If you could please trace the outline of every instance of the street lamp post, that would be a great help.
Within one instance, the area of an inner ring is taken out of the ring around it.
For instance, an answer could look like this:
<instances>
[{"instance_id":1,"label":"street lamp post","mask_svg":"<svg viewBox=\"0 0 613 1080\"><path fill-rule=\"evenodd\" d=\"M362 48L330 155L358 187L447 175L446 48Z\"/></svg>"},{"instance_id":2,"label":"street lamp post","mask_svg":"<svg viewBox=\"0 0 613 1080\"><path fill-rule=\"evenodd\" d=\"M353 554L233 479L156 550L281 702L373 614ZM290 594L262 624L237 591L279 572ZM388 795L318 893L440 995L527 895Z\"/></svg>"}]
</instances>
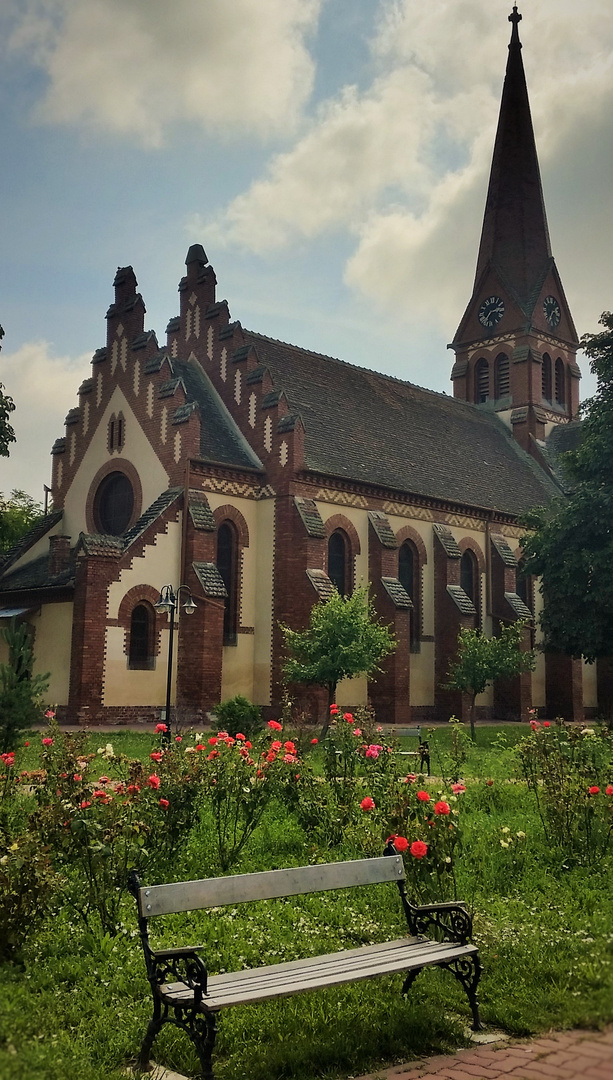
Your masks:
<instances>
[{"instance_id":1,"label":"street lamp post","mask_svg":"<svg viewBox=\"0 0 613 1080\"><path fill-rule=\"evenodd\" d=\"M175 615L179 607L179 599L181 591L187 592L188 596L183 606L185 614L193 614L196 609L196 604L188 585L179 585L175 592L171 585L165 585L161 591L159 600L154 606L157 611L169 613L170 617L168 648L167 681L166 696L166 710L165 721L167 729L164 735L164 741L170 742L171 732L170 706L171 698L172 672Z\"/></svg>"}]
</instances>

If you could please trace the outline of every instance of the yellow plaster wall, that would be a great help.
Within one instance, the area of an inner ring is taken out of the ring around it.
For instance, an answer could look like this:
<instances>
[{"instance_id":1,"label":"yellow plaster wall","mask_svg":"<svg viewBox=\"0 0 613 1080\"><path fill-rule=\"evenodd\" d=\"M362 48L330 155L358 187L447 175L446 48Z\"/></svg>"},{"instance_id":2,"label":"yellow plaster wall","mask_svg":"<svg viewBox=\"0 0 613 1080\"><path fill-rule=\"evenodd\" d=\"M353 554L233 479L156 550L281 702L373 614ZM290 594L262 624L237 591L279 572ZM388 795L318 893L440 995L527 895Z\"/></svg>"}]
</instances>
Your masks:
<instances>
[{"instance_id":1,"label":"yellow plaster wall","mask_svg":"<svg viewBox=\"0 0 613 1080\"><path fill-rule=\"evenodd\" d=\"M167 649L168 635L163 633L160 653L156 658L156 667L152 670L130 670L127 666L127 656L124 650L125 630L121 627L107 627L106 636L106 663L103 702L104 706L141 706L164 705L166 698L167 660Z\"/></svg>"},{"instance_id":2,"label":"yellow plaster wall","mask_svg":"<svg viewBox=\"0 0 613 1080\"><path fill-rule=\"evenodd\" d=\"M50 704L64 705L68 703L73 608L72 602L43 605L40 611L29 617L28 622L35 628L34 653L34 674L50 673L49 686L45 698Z\"/></svg>"},{"instance_id":3,"label":"yellow plaster wall","mask_svg":"<svg viewBox=\"0 0 613 1080\"><path fill-rule=\"evenodd\" d=\"M597 685L597 666L596 662L589 664L584 659L582 672L583 678L583 703L585 708L598 708Z\"/></svg>"},{"instance_id":4,"label":"yellow plaster wall","mask_svg":"<svg viewBox=\"0 0 613 1080\"><path fill-rule=\"evenodd\" d=\"M125 630L121 627L107 627L106 654L104 677L104 705L165 705L166 691L168 645L169 632L166 627L161 631L160 654L156 658L156 668L150 671L132 670L127 667L127 656L124 650ZM146 547L143 556L133 558L131 567L122 570L119 580L109 585L107 607L109 619L117 619L121 602L126 593L138 585L147 584L160 591L164 584L171 584L175 588L179 585L182 525L180 513L179 520L168 524L167 532L157 536L155 545ZM175 646L173 662L173 701L176 675L177 637L175 632Z\"/></svg>"},{"instance_id":5,"label":"yellow plaster wall","mask_svg":"<svg viewBox=\"0 0 613 1080\"><path fill-rule=\"evenodd\" d=\"M223 647L222 672L222 685L221 696L224 701L238 694L245 696L256 704L261 704L254 699L253 667L254 663L254 634L238 634L236 645Z\"/></svg>"},{"instance_id":6,"label":"yellow plaster wall","mask_svg":"<svg viewBox=\"0 0 613 1080\"><path fill-rule=\"evenodd\" d=\"M142 511L146 510L168 486L168 476L121 390L116 387L99 422L74 478L65 496L63 525L61 531L75 539L81 531L87 532L85 512L86 500L94 477L103 464L109 460L128 460L138 472L142 488ZM108 424L111 414L122 410L125 420L125 442L121 453L109 454L107 446Z\"/></svg>"},{"instance_id":7,"label":"yellow plaster wall","mask_svg":"<svg viewBox=\"0 0 613 1080\"><path fill-rule=\"evenodd\" d=\"M422 622L422 633L427 636L434 636L434 565L432 524L421 520L389 515L390 524L396 536L407 524L421 537L426 549L427 561L422 570L422 595L423 599ZM420 653L410 653L410 705L415 706L428 706L434 704L434 643L421 641Z\"/></svg>"}]
</instances>

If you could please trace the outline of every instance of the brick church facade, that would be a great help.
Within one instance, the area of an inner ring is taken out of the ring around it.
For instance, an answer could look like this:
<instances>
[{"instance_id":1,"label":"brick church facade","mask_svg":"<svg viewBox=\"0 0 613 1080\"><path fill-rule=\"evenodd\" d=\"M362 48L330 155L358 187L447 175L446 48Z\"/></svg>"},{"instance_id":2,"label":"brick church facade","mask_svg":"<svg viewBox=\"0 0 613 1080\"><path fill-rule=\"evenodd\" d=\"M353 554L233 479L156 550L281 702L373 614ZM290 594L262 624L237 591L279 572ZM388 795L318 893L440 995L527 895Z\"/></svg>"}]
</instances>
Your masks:
<instances>
[{"instance_id":1,"label":"brick church facade","mask_svg":"<svg viewBox=\"0 0 613 1080\"><path fill-rule=\"evenodd\" d=\"M6 558L0 570L0 614L16 613L33 628L38 669L52 672L49 694L65 720L98 723L158 719L165 702L169 635L168 617L155 608L163 585L186 585L196 601L194 614L178 613L172 699L185 718L199 720L221 700L240 692L273 714L280 707L282 650L278 623L304 627L313 604L367 583L379 614L394 630L397 646L377 681L353 680L338 687L340 704L372 703L381 722L402 723L461 715L465 702L443 686L460 627L480 627L489 636L509 621L539 615L539 590L518 573L520 514L563 491L558 455L576 438L578 401L577 335L551 251L518 34L520 15L515 11L474 289L454 339L453 398L249 331L233 318L226 301L217 299L215 274L201 245L190 246L179 288L180 314L169 321L163 345L145 325L145 308L132 267L117 270L105 344L93 354L91 370L52 450L52 512ZM535 672L497 686L477 700L482 716L519 719L533 705L545 715L581 719L603 707L612 695L604 667L541 652ZM324 695L297 690L296 699L316 717L324 707ZM526 648L535 631L525 630Z\"/></svg>"}]
</instances>

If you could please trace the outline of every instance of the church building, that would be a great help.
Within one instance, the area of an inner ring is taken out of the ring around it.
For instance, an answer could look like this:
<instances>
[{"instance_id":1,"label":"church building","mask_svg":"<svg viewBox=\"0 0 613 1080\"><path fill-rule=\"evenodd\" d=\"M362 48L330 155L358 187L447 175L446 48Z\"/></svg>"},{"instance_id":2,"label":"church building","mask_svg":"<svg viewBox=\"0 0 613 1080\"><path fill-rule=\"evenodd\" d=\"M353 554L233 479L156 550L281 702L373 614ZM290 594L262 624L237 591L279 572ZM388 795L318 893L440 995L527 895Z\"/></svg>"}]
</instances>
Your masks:
<instances>
[{"instance_id":1,"label":"church building","mask_svg":"<svg viewBox=\"0 0 613 1080\"><path fill-rule=\"evenodd\" d=\"M218 297L216 275L201 245L190 246L179 286L179 314L169 321L163 344L145 325L145 306L131 265L117 270L104 345L93 353L91 370L52 450L52 510L0 565L0 616L14 613L31 627L38 670L51 672L49 696L64 721L98 724L158 720L165 706L168 669L172 669L171 701L186 722L198 722L222 700L241 692L273 717L281 706L283 653L279 623L304 628L314 603L367 584L379 615L393 630L397 646L376 680L355 679L339 685L340 705L372 704L381 723L408 723L462 716L466 701L444 687L460 627L479 627L488 637L513 620L537 618L541 599L536 584L519 573L520 514L564 491L558 456L576 437L579 394L578 338L551 249L518 32L521 16L514 7L509 53L473 290L453 341L452 397L249 331ZM520 719L534 706L543 716L582 719L613 696L604 667L541 651L535 672L496 685L477 700L481 717ZM315 688L296 688L295 702L319 720L327 699ZM176 623L156 606L166 585L179 590ZM533 623L523 631L526 649L539 637Z\"/></svg>"}]
</instances>

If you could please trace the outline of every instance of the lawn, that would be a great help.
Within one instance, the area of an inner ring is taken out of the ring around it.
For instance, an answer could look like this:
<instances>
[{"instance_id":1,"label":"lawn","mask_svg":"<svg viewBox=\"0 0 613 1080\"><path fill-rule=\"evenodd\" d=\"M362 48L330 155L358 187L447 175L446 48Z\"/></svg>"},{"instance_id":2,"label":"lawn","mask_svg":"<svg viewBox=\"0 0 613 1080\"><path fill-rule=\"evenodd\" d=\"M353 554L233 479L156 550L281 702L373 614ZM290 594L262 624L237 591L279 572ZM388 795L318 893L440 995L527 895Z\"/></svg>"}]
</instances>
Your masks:
<instances>
[{"instance_id":1,"label":"lawn","mask_svg":"<svg viewBox=\"0 0 613 1080\"><path fill-rule=\"evenodd\" d=\"M566 839L542 793L555 789L546 775L536 790L527 784L515 746L523 739L551 739L545 768L562 736L552 731L530 733L526 725L478 728L478 742L452 754L453 731L437 729L431 736L433 776L404 786L411 796L417 788L448 804L457 839L449 874L412 860L408 876L420 896L456 894L469 905L484 967L480 996L484 1023L516 1035L574 1026L598 1027L613 1020L613 906L610 901L611 855L607 843L613 798L604 792L613 781L610 737L595 735L568 744L577 758L559 781L560 812L567 822L571 794L578 816ZM134 1059L150 1014L150 998L131 896L119 892L113 933L103 933L95 911L84 916L77 887L84 881L66 856L66 822L48 816L45 836L61 877L44 899L45 918L32 918L26 942L13 960L0 965L0 1076L5 1080L119 1080L127 1063ZM425 970L403 1001L399 976L227 1011L222 1015L215 1059L218 1080L335 1079L465 1045L469 1011L463 990L447 972ZM385 836L384 794L400 769L395 756L361 763L357 777L329 775L347 760L345 743L334 760L303 736L299 767L292 762L285 771L302 778L292 789L280 771L278 793L262 807L260 821L227 872L244 872L380 853ZM405 932L396 890L379 887L171 917L163 920L165 944L203 942L212 968L222 971L373 942ZM178 801L179 783L167 764L150 762L160 736L130 732L90 738L80 753L89 756L88 788L100 790L100 777L126 777L126 756L160 772L161 784L140 812L148 825L142 875L146 883L219 874L219 806L214 788L207 787L206 769L223 765L202 751L182 760L203 763L196 808L183 808L186 825L158 810L158 795L165 790ZM154 1057L180 1072L197 1071L196 1058L185 1035L168 1028L157 1040ZM41 764L41 733L32 733L15 760L20 771L30 772ZM72 820L113 813L121 800L72 811L64 794L53 803ZM26 786L21 794L19 828L35 808L34 787ZM46 768L64 769L59 756L61 739L56 733ZM154 848L164 828L175 831L171 849ZM358 805L365 794L374 794L376 810L369 816ZM422 827L408 809L407 829ZM117 856L117 842L104 833L103 840ZM196 744L187 731L180 752ZM452 793L451 783L459 778L466 790ZM589 784L599 793L585 796ZM414 750L414 739L400 745Z\"/></svg>"}]
</instances>

